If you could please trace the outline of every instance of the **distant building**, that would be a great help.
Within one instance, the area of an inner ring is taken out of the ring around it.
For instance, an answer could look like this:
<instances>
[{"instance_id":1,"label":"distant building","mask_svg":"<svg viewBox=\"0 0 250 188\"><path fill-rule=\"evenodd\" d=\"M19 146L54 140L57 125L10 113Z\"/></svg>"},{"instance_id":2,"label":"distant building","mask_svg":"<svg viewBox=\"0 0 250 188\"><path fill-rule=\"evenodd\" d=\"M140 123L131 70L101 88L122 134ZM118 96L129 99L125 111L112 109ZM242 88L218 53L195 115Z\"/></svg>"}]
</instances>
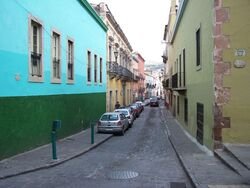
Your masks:
<instances>
[{"instance_id":1,"label":"distant building","mask_svg":"<svg viewBox=\"0 0 250 188\"><path fill-rule=\"evenodd\" d=\"M133 81L131 86L132 90L132 100L133 102L137 100L139 96L139 79L140 81L139 72L139 62L135 55L132 55L132 67L133 71L132 71L134 79L134 81Z\"/></svg>"},{"instance_id":2,"label":"distant building","mask_svg":"<svg viewBox=\"0 0 250 188\"><path fill-rule=\"evenodd\" d=\"M106 37L107 27L86 0L61 0L58 5L58 1L45 0L41 1L21 1L9 0L0 2L0 25L1 31L0 42L0 69L1 73L0 82L1 87L0 94L0 123L1 127L0 136L0 159L19 153L50 142L50 137L53 120L61 120L61 126L58 132L58 139L80 131L89 126L90 121L97 119L101 113L105 112L106 100Z\"/></svg>"},{"instance_id":3,"label":"distant building","mask_svg":"<svg viewBox=\"0 0 250 188\"><path fill-rule=\"evenodd\" d=\"M144 82L145 81L144 68L145 61L143 57L142 57L140 53L136 52L134 52L132 56L133 56L133 58L137 64L137 66L138 70L137 68L138 75L135 76L137 76L136 83L135 81L137 88L135 88L135 92L136 98L135 96L134 100L142 100L140 101L144 100L145 93L145 89Z\"/></svg>"},{"instance_id":4,"label":"distant building","mask_svg":"<svg viewBox=\"0 0 250 188\"><path fill-rule=\"evenodd\" d=\"M149 98L153 96L156 96L157 91L156 90L156 80L153 74L152 75L152 71L146 70L145 71L145 83L144 81L145 87L145 98Z\"/></svg>"},{"instance_id":5,"label":"distant building","mask_svg":"<svg viewBox=\"0 0 250 188\"><path fill-rule=\"evenodd\" d=\"M167 49L163 55L163 60L166 64L167 70L164 80L164 86L169 99L169 106L173 114L187 131L201 144L212 150L223 147L223 143L250 143L250 133L249 129L250 115L249 117L250 103L249 99L250 93L249 83L250 77L249 35L250 27L249 23L250 11L250 4L249 0L230 0L219 0L209 1L191 0L193 1L184 0L180 1L178 10L176 12L176 1L172 0L165 40Z\"/></svg>"}]
</instances>

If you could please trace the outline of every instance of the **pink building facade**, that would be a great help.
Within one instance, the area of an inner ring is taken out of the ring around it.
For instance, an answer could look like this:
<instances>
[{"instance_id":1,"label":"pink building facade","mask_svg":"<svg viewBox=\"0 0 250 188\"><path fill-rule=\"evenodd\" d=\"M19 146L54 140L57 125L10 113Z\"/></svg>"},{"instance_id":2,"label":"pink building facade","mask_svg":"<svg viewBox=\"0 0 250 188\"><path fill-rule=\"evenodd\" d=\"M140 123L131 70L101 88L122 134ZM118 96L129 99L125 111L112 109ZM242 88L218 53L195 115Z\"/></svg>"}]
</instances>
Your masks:
<instances>
[{"instance_id":1,"label":"pink building facade","mask_svg":"<svg viewBox=\"0 0 250 188\"><path fill-rule=\"evenodd\" d=\"M135 65L137 74L136 77L136 82L135 82L133 87L133 91L135 91L133 98L134 102L136 100L144 100L145 94L145 87L144 82L145 78L144 69L145 60L144 59L141 55L140 53L136 52L133 53L133 58L136 63Z\"/></svg>"}]
</instances>

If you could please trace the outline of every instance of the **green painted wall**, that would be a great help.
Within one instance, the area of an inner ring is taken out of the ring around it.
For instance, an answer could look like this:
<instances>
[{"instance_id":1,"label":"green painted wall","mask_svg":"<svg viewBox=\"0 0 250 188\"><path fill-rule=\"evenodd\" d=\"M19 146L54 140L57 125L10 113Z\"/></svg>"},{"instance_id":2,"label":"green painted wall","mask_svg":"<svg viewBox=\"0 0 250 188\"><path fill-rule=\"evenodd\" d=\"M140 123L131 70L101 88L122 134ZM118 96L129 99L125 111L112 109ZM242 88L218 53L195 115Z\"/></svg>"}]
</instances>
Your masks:
<instances>
[{"instance_id":1,"label":"green painted wall","mask_svg":"<svg viewBox=\"0 0 250 188\"><path fill-rule=\"evenodd\" d=\"M250 36L250 26L249 22L250 14L250 0L223 0L223 7L229 8L229 21L223 24L222 31L224 35L229 36L230 42L230 48L223 51L223 58L224 62L231 63L231 69L229 74L224 77L224 86L230 88L230 99L228 103L224 106L223 111L223 116L230 117L231 119L231 127L229 128L223 129L223 142L232 143L250 143L250 118L249 114L250 108L250 89L249 85L250 77ZM245 61L246 65L244 68L235 68L234 63L237 60ZM235 49L244 49L247 53L243 56L235 56Z\"/></svg>"},{"instance_id":2,"label":"green painted wall","mask_svg":"<svg viewBox=\"0 0 250 188\"><path fill-rule=\"evenodd\" d=\"M62 122L62 126L58 131L58 138L62 138L88 128L90 121L98 119L101 114L105 112L106 104L106 93L95 93L91 94L62 95L48 96L18 97L12 97L0 98L0 159L2 159L31 149L48 143L50 142L51 129L53 120L60 119Z\"/></svg>"},{"instance_id":3,"label":"green painted wall","mask_svg":"<svg viewBox=\"0 0 250 188\"><path fill-rule=\"evenodd\" d=\"M169 63L174 67L174 62L179 56L185 47L186 54L186 86L187 90L185 95L179 95L180 101L180 112L177 116L178 121L196 138L196 129L197 125L196 120L196 105L198 102L204 104L204 145L210 149L212 149L213 143L212 133L213 125L213 98L214 100L213 91L213 61L212 57L213 45L212 30L213 12L213 1L209 0L191 0L193 1L188 1L181 20L174 40L169 59ZM196 32L198 28L200 28L201 34L201 68L196 67ZM184 122L184 97L188 97L188 124Z\"/></svg>"}]
</instances>

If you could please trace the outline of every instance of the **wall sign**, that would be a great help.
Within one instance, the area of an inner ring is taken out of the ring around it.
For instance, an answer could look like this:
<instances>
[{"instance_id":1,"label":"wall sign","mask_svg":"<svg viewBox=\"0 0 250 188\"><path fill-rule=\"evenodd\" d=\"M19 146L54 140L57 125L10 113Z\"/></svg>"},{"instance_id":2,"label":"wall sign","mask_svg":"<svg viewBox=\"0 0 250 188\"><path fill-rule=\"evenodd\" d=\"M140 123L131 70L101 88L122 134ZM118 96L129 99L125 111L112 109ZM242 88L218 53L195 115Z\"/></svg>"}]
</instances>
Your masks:
<instances>
[{"instance_id":1,"label":"wall sign","mask_svg":"<svg viewBox=\"0 0 250 188\"><path fill-rule=\"evenodd\" d=\"M246 50L244 49L236 49L235 52L235 56L245 56L246 54Z\"/></svg>"},{"instance_id":2,"label":"wall sign","mask_svg":"<svg viewBox=\"0 0 250 188\"><path fill-rule=\"evenodd\" d=\"M244 68L246 66L246 62L241 60L236 60L234 63L234 67L237 68Z\"/></svg>"}]
</instances>

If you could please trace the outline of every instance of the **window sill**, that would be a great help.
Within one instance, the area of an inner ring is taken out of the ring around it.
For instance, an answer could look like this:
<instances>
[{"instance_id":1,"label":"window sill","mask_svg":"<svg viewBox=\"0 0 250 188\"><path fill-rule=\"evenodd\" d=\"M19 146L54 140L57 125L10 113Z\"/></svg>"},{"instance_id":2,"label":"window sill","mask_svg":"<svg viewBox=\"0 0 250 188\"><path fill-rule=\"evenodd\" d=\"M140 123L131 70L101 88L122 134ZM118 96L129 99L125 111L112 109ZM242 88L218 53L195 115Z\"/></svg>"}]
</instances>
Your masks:
<instances>
[{"instance_id":1,"label":"window sill","mask_svg":"<svg viewBox=\"0 0 250 188\"><path fill-rule=\"evenodd\" d=\"M202 68L202 66L200 65L198 66L196 66L196 71L200 71Z\"/></svg>"},{"instance_id":2,"label":"window sill","mask_svg":"<svg viewBox=\"0 0 250 188\"><path fill-rule=\"evenodd\" d=\"M35 82L39 83L43 82L43 77L33 76L29 76L29 82Z\"/></svg>"},{"instance_id":3,"label":"window sill","mask_svg":"<svg viewBox=\"0 0 250 188\"><path fill-rule=\"evenodd\" d=\"M51 83L54 84L61 84L61 79L55 79L55 78L51 80Z\"/></svg>"},{"instance_id":4,"label":"window sill","mask_svg":"<svg viewBox=\"0 0 250 188\"><path fill-rule=\"evenodd\" d=\"M70 85L74 84L74 80L67 80L67 84L71 84Z\"/></svg>"}]
</instances>

